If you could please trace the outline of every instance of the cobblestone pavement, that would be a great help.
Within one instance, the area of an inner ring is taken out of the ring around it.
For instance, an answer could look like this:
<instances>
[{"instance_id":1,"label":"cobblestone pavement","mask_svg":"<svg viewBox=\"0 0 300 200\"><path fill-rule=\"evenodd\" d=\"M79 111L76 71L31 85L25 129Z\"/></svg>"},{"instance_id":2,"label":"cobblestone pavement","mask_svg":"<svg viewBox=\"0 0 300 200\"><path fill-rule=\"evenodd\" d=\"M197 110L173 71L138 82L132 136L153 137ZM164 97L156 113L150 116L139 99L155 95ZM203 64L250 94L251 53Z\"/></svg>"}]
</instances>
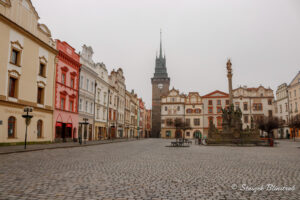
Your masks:
<instances>
[{"instance_id":1,"label":"cobblestone pavement","mask_svg":"<svg viewBox=\"0 0 300 200\"><path fill-rule=\"evenodd\" d=\"M273 199L300 199L300 151L298 142L280 141L278 146L273 148L267 147L236 147L202 146L193 145L185 148L165 147L170 144L170 140L156 139L145 140L77 148L46 150L6 155L0 155L0 199L35 199L39 200L48 199L69 200L90 199ZM286 186L291 187L295 185L295 191L271 191L267 188L267 184L272 184L278 187ZM243 191L242 183L249 187L259 191Z\"/></svg>"}]
</instances>

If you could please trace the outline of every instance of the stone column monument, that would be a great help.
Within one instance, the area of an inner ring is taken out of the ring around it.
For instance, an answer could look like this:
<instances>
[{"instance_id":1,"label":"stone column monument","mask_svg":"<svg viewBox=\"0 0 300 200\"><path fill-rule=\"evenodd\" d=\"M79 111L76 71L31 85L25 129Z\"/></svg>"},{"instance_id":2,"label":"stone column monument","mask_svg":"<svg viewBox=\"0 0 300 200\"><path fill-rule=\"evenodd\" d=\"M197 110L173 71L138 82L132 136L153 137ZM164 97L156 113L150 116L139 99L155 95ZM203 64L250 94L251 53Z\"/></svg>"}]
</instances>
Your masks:
<instances>
[{"instance_id":1,"label":"stone column monument","mask_svg":"<svg viewBox=\"0 0 300 200\"><path fill-rule=\"evenodd\" d=\"M229 104L230 106L233 104L233 100L232 85L232 75L233 77L232 70L232 64L230 60L231 59L228 59L227 64L227 75L228 79L229 93Z\"/></svg>"}]
</instances>

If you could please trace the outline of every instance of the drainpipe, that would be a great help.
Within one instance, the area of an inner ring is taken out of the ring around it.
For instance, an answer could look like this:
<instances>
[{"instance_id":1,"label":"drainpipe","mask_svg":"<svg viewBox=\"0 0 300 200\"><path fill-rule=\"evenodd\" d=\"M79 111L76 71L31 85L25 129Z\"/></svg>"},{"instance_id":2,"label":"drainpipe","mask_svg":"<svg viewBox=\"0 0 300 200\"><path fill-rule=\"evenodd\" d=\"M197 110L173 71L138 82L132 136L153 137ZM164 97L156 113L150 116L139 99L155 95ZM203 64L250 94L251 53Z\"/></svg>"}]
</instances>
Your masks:
<instances>
[{"instance_id":1,"label":"drainpipe","mask_svg":"<svg viewBox=\"0 0 300 200\"><path fill-rule=\"evenodd\" d=\"M116 116L116 137L118 134L118 127L119 113L118 111L119 107L119 95L117 95L117 103Z\"/></svg>"},{"instance_id":2,"label":"drainpipe","mask_svg":"<svg viewBox=\"0 0 300 200\"><path fill-rule=\"evenodd\" d=\"M107 138L109 135L109 108L110 94L110 89L108 89L108 93L107 108L107 128L106 130L107 134Z\"/></svg>"},{"instance_id":3,"label":"drainpipe","mask_svg":"<svg viewBox=\"0 0 300 200\"><path fill-rule=\"evenodd\" d=\"M95 107L96 101L96 97L97 85L96 78L95 80L95 84L94 87L95 85L94 90L94 114L93 112L94 118L93 123L94 137L96 137L95 121L96 117L95 112L96 105Z\"/></svg>"}]
</instances>

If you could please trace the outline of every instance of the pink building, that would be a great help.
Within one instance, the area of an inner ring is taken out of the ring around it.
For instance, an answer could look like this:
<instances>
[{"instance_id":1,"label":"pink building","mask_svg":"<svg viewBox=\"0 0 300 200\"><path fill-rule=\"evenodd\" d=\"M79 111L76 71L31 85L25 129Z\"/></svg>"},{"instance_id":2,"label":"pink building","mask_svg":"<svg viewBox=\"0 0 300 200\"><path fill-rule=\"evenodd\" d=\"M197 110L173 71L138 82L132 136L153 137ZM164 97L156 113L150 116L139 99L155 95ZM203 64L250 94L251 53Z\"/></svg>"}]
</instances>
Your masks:
<instances>
[{"instance_id":1,"label":"pink building","mask_svg":"<svg viewBox=\"0 0 300 200\"><path fill-rule=\"evenodd\" d=\"M70 46L67 42L62 42L57 39L56 43L59 53L57 57L56 73L55 92L55 99L54 122L55 129L54 130L55 141L63 141L63 142L72 140L76 141L78 137L78 123L79 119L78 112L78 104L79 86L80 60L80 56L76 53L74 48Z\"/></svg>"}]
</instances>

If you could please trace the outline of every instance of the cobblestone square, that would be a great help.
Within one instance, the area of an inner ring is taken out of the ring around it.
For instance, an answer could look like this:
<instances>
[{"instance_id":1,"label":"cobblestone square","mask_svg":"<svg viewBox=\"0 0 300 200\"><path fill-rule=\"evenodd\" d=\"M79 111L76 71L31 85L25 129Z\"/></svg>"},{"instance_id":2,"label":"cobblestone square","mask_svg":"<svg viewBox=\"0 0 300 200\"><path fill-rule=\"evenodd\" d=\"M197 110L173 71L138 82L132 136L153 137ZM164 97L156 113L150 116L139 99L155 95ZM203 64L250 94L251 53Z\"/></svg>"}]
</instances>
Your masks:
<instances>
[{"instance_id":1,"label":"cobblestone square","mask_svg":"<svg viewBox=\"0 0 300 200\"><path fill-rule=\"evenodd\" d=\"M85 199L273 199L300 199L299 185L300 181L300 142L279 141L279 145L273 148L265 147L228 147L192 145L188 148L176 148L166 147L172 141L160 139L146 139L146 140L73 148L48 150L4 155L0 155L0 199L35 199L39 200L46 199L70 199L74 200ZM273 191L267 188L268 183L278 187L294 187L293 191ZM257 188L256 191L245 191L245 185L249 190Z\"/></svg>"}]
</instances>

